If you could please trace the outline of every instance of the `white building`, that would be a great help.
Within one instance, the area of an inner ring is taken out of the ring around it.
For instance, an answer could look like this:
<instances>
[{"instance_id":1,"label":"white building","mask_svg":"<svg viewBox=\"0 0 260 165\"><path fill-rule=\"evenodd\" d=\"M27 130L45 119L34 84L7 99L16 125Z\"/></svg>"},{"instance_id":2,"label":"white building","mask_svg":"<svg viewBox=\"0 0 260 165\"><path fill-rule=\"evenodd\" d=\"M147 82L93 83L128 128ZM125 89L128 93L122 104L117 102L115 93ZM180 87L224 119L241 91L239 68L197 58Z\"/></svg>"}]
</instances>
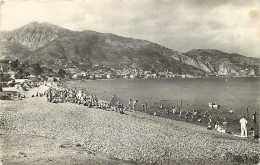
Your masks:
<instances>
[{"instance_id":1,"label":"white building","mask_svg":"<svg viewBox=\"0 0 260 165\"><path fill-rule=\"evenodd\" d=\"M111 74L108 74L106 75L107 79L111 79Z\"/></svg>"},{"instance_id":2,"label":"white building","mask_svg":"<svg viewBox=\"0 0 260 165\"><path fill-rule=\"evenodd\" d=\"M249 74L249 76L255 76L255 71L256 70L252 69Z\"/></svg>"},{"instance_id":3,"label":"white building","mask_svg":"<svg viewBox=\"0 0 260 165\"><path fill-rule=\"evenodd\" d=\"M135 76L134 74L130 74L130 78L132 79L136 77Z\"/></svg>"}]
</instances>

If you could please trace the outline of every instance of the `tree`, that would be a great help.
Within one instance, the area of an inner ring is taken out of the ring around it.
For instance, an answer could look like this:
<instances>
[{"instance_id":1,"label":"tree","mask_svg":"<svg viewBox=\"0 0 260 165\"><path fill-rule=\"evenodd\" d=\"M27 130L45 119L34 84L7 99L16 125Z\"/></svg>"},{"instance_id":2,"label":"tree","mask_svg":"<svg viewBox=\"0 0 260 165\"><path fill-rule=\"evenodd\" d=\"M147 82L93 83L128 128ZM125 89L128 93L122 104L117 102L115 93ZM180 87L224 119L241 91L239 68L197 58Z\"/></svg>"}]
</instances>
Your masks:
<instances>
[{"instance_id":1,"label":"tree","mask_svg":"<svg viewBox=\"0 0 260 165\"><path fill-rule=\"evenodd\" d=\"M8 74L2 74L1 72L0 77L0 82L7 82L10 77L10 75Z\"/></svg>"},{"instance_id":2,"label":"tree","mask_svg":"<svg viewBox=\"0 0 260 165\"><path fill-rule=\"evenodd\" d=\"M14 60L16 61L11 61L10 65L10 69L14 71L17 70L19 65L18 60Z\"/></svg>"},{"instance_id":3,"label":"tree","mask_svg":"<svg viewBox=\"0 0 260 165\"><path fill-rule=\"evenodd\" d=\"M33 74L36 76L41 75L43 70L42 69L38 63L37 64L33 64L32 69L33 67Z\"/></svg>"},{"instance_id":4,"label":"tree","mask_svg":"<svg viewBox=\"0 0 260 165\"><path fill-rule=\"evenodd\" d=\"M66 71L64 69L60 69L58 72L58 76L61 78L64 78L66 74Z\"/></svg>"},{"instance_id":5,"label":"tree","mask_svg":"<svg viewBox=\"0 0 260 165\"><path fill-rule=\"evenodd\" d=\"M27 73L25 70L25 67L21 68L20 67L15 75L15 79L21 79L25 77L30 75L28 71Z\"/></svg>"}]
</instances>

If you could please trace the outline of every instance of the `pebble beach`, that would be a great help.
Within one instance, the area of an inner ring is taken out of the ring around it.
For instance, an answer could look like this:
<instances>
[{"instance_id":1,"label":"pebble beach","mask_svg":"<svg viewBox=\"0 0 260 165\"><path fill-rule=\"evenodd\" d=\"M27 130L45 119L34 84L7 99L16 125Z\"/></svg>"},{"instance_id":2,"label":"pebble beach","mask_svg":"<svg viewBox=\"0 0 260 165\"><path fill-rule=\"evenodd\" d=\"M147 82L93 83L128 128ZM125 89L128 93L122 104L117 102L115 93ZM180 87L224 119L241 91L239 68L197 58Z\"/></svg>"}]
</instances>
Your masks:
<instances>
[{"instance_id":1,"label":"pebble beach","mask_svg":"<svg viewBox=\"0 0 260 165\"><path fill-rule=\"evenodd\" d=\"M259 160L259 141L248 138L240 138L230 134L225 134L212 130L208 130L204 127L188 123L158 117L139 112L128 111L123 114L116 112L93 108L88 108L84 106L70 103L60 103L54 104L47 101L46 97L31 97L31 95L47 90L46 86L37 87L26 92L26 98L21 100L16 99L12 100L0 100L0 107L1 123L0 127L1 139L1 157L3 164L194 164L257 164Z\"/></svg>"}]
</instances>

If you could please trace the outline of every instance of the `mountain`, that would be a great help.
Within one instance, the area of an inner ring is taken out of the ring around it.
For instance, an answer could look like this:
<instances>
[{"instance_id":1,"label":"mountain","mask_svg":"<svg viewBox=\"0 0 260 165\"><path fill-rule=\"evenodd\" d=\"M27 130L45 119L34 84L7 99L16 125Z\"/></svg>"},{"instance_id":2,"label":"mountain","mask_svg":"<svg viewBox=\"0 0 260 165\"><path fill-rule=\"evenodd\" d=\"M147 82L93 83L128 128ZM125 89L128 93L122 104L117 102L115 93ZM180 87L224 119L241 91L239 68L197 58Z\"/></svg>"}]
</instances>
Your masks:
<instances>
[{"instance_id":1,"label":"mountain","mask_svg":"<svg viewBox=\"0 0 260 165\"><path fill-rule=\"evenodd\" d=\"M198 61L200 61L207 66L210 71L220 75L225 75L228 73L233 73L234 75L238 75L243 71L247 69L253 70L259 74L259 69L260 59L258 58L248 57L237 54L231 54L223 52L218 50L208 49L195 49L185 53L185 56L186 55Z\"/></svg>"},{"instance_id":2,"label":"mountain","mask_svg":"<svg viewBox=\"0 0 260 165\"><path fill-rule=\"evenodd\" d=\"M251 58L239 55L226 53L215 50L194 50L184 53L173 50L148 41L123 37L112 34L85 30L86 31L73 31L54 25L47 23L33 22L22 27L12 31L7 31L1 32L0 41L0 59L16 59L33 63L39 63L50 68L58 69L61 68L77 68L81 70L91 69L95 66L117 69L137 68L145 70L153 70L163 71L168 70L174 73L186 74L187 73L191 74L220 73L226 69L228 74L232 69L238 74L241 69L258 69L259 62L259 58Z\"/></svg>"},{"instance_id":3,"label":"mountain","mask_svg":"<svg viewBox=\"0 0 260 165\"><path fill-rule=\"evenodd\" d=\"M51 41L61 37L72 36L73 36L74 33L72 31L64 29L52 24L44 23L39 24L38 22L32 22L20 28L10 32L3 32L3 38L4 38L9 42L14 42L18 43L27 48L31 50L33 50L43 46Z\"/></svg>"}]
</instances>

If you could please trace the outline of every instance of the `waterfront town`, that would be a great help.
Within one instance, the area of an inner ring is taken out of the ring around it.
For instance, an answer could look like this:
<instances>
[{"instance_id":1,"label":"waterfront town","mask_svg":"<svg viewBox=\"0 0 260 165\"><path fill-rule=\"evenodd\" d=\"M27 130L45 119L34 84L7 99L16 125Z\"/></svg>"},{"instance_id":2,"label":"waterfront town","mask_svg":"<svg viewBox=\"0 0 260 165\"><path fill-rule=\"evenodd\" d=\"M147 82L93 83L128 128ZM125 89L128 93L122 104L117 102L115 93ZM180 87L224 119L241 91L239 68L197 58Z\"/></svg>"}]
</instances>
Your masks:
<instances>
[{"instance_id":1,"label":"waterfront town","mask_svg":"<svg viewBox=\"0 0 260 165\"><path fill-rule=\"evenodd\" d=\"M174 78L188 78L211 77L253 77L258 76L255 72L255 70L246 68L238 71L224 69L219 71L215 73L206 73L202 72L194 74L188 73L178 73L171 71L167 70L144 70L141 68L135 67L137 68L126 68L116 69L104 67L96 65L92 66L92 68L88 69L77 68L77 66L72 67L63 69L50 69L46 67L35 64L24 63L17 60L13 61L9 60L2 60L0 63L0 78L1 86L3 86L3 83L10 83L17 79L27 79L45 81L58 81L61 79L79 79L77 80L89 79L93 80L100 79L119 79L117 78L126 79L143 79Z\"/></svg>"}]
</instances>

